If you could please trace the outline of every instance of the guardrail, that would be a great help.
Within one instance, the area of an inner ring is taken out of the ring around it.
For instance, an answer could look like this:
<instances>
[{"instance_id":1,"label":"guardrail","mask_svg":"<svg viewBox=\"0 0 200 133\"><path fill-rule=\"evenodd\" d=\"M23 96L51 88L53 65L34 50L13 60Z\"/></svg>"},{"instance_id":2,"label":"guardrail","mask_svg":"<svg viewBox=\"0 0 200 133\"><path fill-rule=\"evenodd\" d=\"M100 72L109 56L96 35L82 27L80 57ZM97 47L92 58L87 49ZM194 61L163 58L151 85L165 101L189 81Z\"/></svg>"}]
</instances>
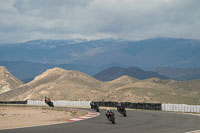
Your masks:
<instances>
[{"instance_id":1,"label":"guardrail","mask_svg":"<svg viewBox=\"0 0 200 133\"><path fill-rule=\"evenodd\" d=\"M162 108L162 104L160 103L136 103L126 102L122 102L122 104L123 104L125 108L142 109L153 110L161 110ZM96 101L98 102L94 102L96 103L100 106L105 107L116 107L117 103L118 102L106 102Z\"/></svg>"},{"instance_id":2,"label":"guardrail","mask_svg":"<svg viewBox=\"0 0 200 133\"><path fill-rule=\"evenodd\" d=\"M27 104L27 101L0 101L0 104Z\"/></svg>"}]
</instances>

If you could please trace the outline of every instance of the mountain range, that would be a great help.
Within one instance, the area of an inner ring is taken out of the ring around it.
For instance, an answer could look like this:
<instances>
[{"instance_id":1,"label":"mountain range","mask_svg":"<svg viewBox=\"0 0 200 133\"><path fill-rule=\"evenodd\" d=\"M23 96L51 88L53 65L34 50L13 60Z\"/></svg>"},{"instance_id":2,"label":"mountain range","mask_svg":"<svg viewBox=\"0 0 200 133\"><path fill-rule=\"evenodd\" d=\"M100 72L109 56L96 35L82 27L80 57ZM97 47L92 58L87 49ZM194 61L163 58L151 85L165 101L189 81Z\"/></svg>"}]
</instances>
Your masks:
<instances>
[{"instance_id":1,"label":"mountain range","mask_svg":"<svg viewBox=\"0 0 200 133\"><path fill-rule=\"evenodd\" d=\"M17 61L22 60L26 61L42 63L59 64L68 64L98 67L103 68L107 68L112 66L129 67L134 66L146 69L162 66L182 68L189 67L200 67L200 61L199 63L200 53L200 40L187 39L175 38L156 38L152 39L149 39L137 41L108 39L87 41L85 40L80 41L72 40L35 40L22 43L10 44L0 44L0 61Z\"/></svg>"}]
</instances>

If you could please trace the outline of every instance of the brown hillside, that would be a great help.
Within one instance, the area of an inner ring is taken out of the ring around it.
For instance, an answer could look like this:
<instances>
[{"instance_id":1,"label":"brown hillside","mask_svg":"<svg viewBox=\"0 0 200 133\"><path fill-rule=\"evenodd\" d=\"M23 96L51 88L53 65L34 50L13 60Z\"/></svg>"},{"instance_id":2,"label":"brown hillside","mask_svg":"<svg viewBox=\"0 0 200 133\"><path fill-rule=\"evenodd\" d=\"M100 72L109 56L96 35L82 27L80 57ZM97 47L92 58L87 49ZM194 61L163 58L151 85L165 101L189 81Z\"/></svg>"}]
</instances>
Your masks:
<instances>
[{"instance_id":1,"label":"brown hillside","mask_svg":"<svg viewBox=\"0 0 200 133\"><path fill-rule=\"evenodd\" d=\"M122 76L118 78L111 81L108 81L108 83L116 84L120 84L125 85L133 83L139 81L138 79L130 77L130 76L129 76L126 75Z\"/></svg>"},{"instance_id":2,"label":"brown hillside","mask_svg":"<svg viewBox=\"0 0 200 133\"><path fill-rule=\"evenodd\" d=\"M117 99L115 98L116 96L119 101L125 101L144 102L150 102L169 103L188 104L200 104L200 80L192 81L185 81L165 80L160 80L150 79L148 80L143 80L114 89L112 94L111 93L110 97L113 97L109 99ZM117 96L113 94L115 94L115 92L120 94L122 94Z\"/></svg>"},{"instance_id":3,"label":"brown hillside","mask_svg":"<svg viewBox=\"0 0 200 133\"><path fill-rule=\"evenodd\" d=\"M21 85L24 83L14 77L9 71L8 73L8 71L4 66L0 66L0 94L11 90L15 89Z\"/></svg>"},{"instance_id":4,"label":"brown hillside","mask_svg":"<svg viewBox=\"0 0 200 133\"><path fill-rule=\"evenodd\" d=\"M54 68L48 70L42 74L38 76L32 81L25 85L18 88L18 89L0 96L0 99L13 100L37 99L41 100L46 96L50 97L55 100L60 100L64 99L73 100L82 100L97 99L101 97L101 95L105 92L103 83L87 75L77 71L72 71L66 70L59 68Z\"/></svg>"},{"instance_id":5,"label":"brown hillside","mask_svg":"<svg viewBox=\"0 0 200 133\"><path fill-rule=\"evenodd\" d=\"M152 103L150 102L173 103L196 104L200 104L200 84L199 80L191 81L162 80L155 78L148 79L144 80L137 80L128 76L123 76L119 78L112 81L106 82L102 82L95 79L83 73L76 71L71 71L58 68L54 68L48 70L42 74L36 77L34 80L27 84L20 86L19 88L0 95L0 100L26 100L24 99L42 100L46 96L50 97L53 100L95 100L132 102L145 102Z\"/></svg>"}]
</instances>

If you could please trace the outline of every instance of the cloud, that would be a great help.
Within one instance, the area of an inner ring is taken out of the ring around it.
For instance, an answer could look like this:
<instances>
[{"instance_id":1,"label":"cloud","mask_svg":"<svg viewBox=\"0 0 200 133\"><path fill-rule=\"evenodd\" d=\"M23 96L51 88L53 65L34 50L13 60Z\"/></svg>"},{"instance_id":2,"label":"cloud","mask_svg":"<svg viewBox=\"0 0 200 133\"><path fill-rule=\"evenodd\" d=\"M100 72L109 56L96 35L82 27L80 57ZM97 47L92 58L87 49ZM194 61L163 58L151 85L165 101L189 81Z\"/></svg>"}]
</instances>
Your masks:
<instances>
[{"instance_id":1,"label":"cloud","mask_svg":"<svg viewBox=\"0 0 200 133\"><path fill-rule=\"evenodd\" d=\"M141 39L155 37L173 37L194 38L199 39L200 33L198 30L200 27L200 10L198 6L200 2L199 0L126 0L62 0L8 0L1 2L0 9L0 42L10 42L23 41L42 38L47 39L61 39L76 38L97 39L111 37L115 38L136 39Z\"/></svg>"}]
</instances>

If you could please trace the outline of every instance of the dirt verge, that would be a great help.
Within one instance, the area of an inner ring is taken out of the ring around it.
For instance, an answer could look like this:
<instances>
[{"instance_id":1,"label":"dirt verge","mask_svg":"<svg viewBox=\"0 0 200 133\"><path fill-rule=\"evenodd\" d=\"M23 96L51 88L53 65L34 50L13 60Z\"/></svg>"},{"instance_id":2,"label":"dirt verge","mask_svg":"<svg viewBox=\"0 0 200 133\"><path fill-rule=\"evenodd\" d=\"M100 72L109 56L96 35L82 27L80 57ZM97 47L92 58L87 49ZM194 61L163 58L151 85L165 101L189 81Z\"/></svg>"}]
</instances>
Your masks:
<instances>
[{"instance_id":1,"label":"dirt verge","mask_svg":"<svg viewBox=\"0 0 200 133\"><path fill-rule=\"evenodd\" d=\"M67 122L67 120L71 118L75 118L87 114L87 111L75 110L73 108L59 107L53 108L45 107L25 106L18 106L0 105L0 129L18 128L21 127L37 126L42 125L54 124Z\"/></svg>"}]
</instances>

